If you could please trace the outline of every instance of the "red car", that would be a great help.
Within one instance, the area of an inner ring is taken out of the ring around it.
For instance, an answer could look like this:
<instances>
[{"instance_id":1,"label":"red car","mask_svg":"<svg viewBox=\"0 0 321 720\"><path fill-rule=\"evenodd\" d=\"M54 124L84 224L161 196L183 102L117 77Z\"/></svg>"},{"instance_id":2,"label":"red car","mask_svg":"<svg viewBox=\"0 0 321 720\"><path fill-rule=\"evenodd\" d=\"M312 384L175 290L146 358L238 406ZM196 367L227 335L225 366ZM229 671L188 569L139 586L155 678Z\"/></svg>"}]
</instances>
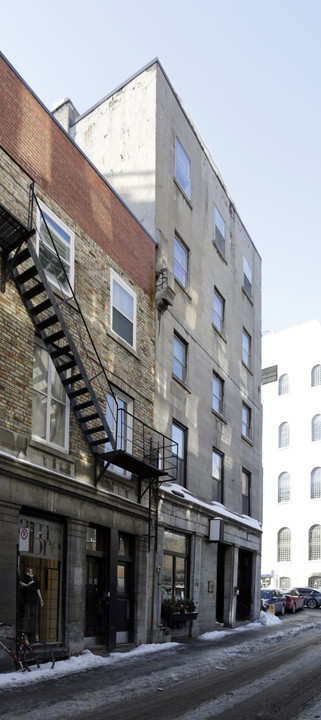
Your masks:
<instances>
[{"instance_id":1,"label":"red car","mask_svg":"<svg viewBox=\"0 0 321 720\"><path fill-rule=\"evenodd\" d=\"M304 598L297 589L292 589L285 593L286 601L286 611L294 613L298 610L304 610Z\"/></svg>"}]
</instances>

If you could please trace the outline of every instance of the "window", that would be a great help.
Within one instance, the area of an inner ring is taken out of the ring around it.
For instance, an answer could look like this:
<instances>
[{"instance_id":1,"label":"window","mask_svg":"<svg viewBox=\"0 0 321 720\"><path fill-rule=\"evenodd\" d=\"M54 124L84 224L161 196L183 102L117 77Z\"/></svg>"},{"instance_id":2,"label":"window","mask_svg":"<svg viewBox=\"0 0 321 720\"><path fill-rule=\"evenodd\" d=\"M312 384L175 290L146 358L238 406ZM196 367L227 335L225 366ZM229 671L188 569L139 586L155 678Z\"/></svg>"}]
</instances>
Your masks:
<instances>
[{"instance_id":1,"label":"window","mask_svg":"<svg viewBox=\"0 0 321 720\"><path fill-rule=\"evenodd\" d=\"M320 364L313 366L311 373L311 385L312 387L319 386L321 385L321 366Z\"/></svg>"},{"instance_id":2,"label":"window","mask_svg":"<svg viewBox=\"0 0 321 720\"><path fill-rule=\"evenodd\" d=\"M291 532L289 528L285 527L279 531L278 536L278 562L291 562Z\"/></svg>"},{"instance_id":3,"label":"window","mask_svg":"<svg viewBox=\"0 0 321 720\"><path fill-rule=\"evenodd\" d=\"M283 448L288 447L290 443L289 432L289 424L288 422L284 422L280 424L279 429L279 435L278 446L279 448Z\"/></svg>"},{"instance_id":4,"label":"window","mask_svg":"<svg viewBox=\"0 0 321 720\"><path fill-rule=\"evenodd\" d=\"M252 269L245 256L243 254L243 289L251 300L252 297Z\"/></svg>"},{"instance_id":5,"label":"window","mask_svg":"<svg viewBox=\"0 0 321 720\"><path fill-rule=\"evenodd\" d=\"M284 576L280 577L280 589L283 591L289 589L291 586L291 578L289 577Z\"/></svg>"},{"instance_id":6,"label":"window","mask_svg":"<svg viewBox=\"0 0 321 720\"><path fill-rule=\"evenodd\" d=\"M185 152L182 146L177 137L175 139L175 177L180 186L188 198L191 199L191 163L189 158Z\"/></svg>"},{"instance_id":7,"label":"window","mask_svg":"<svg viewBox=\"0 0 321 720\"><path fill-rule=\"evenodd\" d=\"M281 395L288 394L290 390L289 379L289 378L288 374L284 374L280 376L278 384L278 394Z\"/></svg>"},{"instance_id":8,"label":"window","mask_svg":"<svg viewBox=\"0 0 321 720\"><path fill-rule=\"evenodd\" d=\"M114 436L116 441L116 448L123 450L131 455L132 451L133 429L133 402L131 398L115 389L114 394L108 392L107 399L106 418L108 425ZM109 468L113 471L126 476L130 475L127 470L110 464ZM105 452L111 452L112 448L111 443L106 443L105 448Z\"/></svg>"},{"instance_id":9,"label":"window","mask_svg":"<svg viewBox=\"0 0 321 720\"><path fill-rule=\"evenodd\" d=\"M180 425L173 421L172 426L172 440L177 443L177 456L176 453L173 457L173 464L175 469L176 478L179 485L185 486L185 458L186 450L185 446L186 442L186 428Z\"/></svg>"},{"instance_id":10,"label":"window","mask_svg":"<svg viewBox=\"0 0 321 720\"><path fill-rule=\"evenodd\" d=\"M226 228L225 221L222 216L217 207L215 205L214 212L214 241L221 254L225 257L225 248Z\"/></svg>"},{"instance_id":11,"label":"window","mask_svg":"<svg viewBox=\"0 0 321 720\"><path fill-rule=\"evenodd\" d=\"M184 288L187 286L187 278L188 258L188 254L187 250L179 239L175 235L174 240L174 275L177 280L182 284Z\"/></svg>"},{"instance_id":12,"label":"window","mask_svg":"<svg viewBox=\"0 0 321 720\"><path fill-rule=\"evenodd\" d=\"M246 438L250 440L252 435L251 426L251 409L244 403L242 403L242 435Z\"/></svg>"},{"instance_id":13,"label":"window","mask_svg":"<svg viewBox=\"0 0 321 720\"><path fill-rule=\"evenodd\" d=\"M69 411L69 401L67 397L63 386L58 374L48 353L40 344L36 343L34 351L33 383L32 404L32 435L36 438L57 447L67 449L68 443Z\"/></svg>"},{"instance_id":14,"label":"window","mask_svg":"<svg viewBox=\"0 0 321 720\"><path fill-rule=\"evenodd\" d=\"M223 392L224 384L222 379L218 375L214 374L213 376L212 399L212 409L219 414L223 416Z\"/></svg>"},{"instance_id":15,"label":"window","mask_svg":"<svg viewBox=\"0 0 321 720\"><path fill-rule=\"evenodd\" d=\"M316 574L309 577L308 580L308 587L315 589L320 591L321 587L321 575L320 573L316 573Z\"/></svg>"},{"instance_id":16,"label":"window","mask_svg":"<svg viewBox=\"0 0 321 720\"><path fill-rule=\"evenodd\" d=\"M309 533L309 560L321 560L321 525L315 525L310 528Z\"/></svg>"},{"instance_id":17,"label":"window","mask_svg":"<svg viewBox=\"0 0 321 720\"><path fill-rule=\"evenodd\" d=\"M321 467L316 467L312 470L311 475L311 499L320 499L321 497Z\"/></svg>"},{"instance_id":18,"label":"window","mask_svg":"<svg viewBox=\"0 0 321 720\"><path fill-rule=\"evenodd\" d=\"M214 288L213 312L213 324L216 329L221 333L223 333L224 327L224 319L225 301L221 294L220 294L216 288Z\"/></svg>"},{"instance_id":19,"label":"window","mask_svg":"<svg viewBox=\"0 0 321 720\"><path fill-rule=\"evenodd\" d=\"M187 348L186 344L174 333L174 365L173 369L174 375L178 378L184 383L186 379L186 370Z\"/></svg>"},{"instance_id":20,"label":"window","mask_svg":"<svg viewBox=\"0 0 321 720\"><path fill-rule=\"evenodd\" d=\"M45 206L42 203L38 209L37 224L37 250L43 267L50 282L61 289L65 294L70 295L70 289L68 284L67 277L72 288L74 283L74 235L64 223L50 210Z\"/></svg>"},{"instance_id":21,"label":"window","mask_svg":"<svg viewBox=\"0 0 321 720\"><path fill-rule=\"evenodd\" d=\"M216 501L222 503L223 501L223 465L224 457L222 453L215 449L212 449L212 484L213 490L212 497L213 501Z\"/></svg>"},{"instance_id":22,"label":"window","mask_svg":"<svg viewBox=\"0 0 321 720\"><path fill-rule=\"evenodd\" d=\"M251 338L247 331L243 328L242 337L242 360L245 365L249 368L251 367Z\"/></svg>"},{"instance_id":23,"label":"window","mask_svg":"<svg viewBox=\"0 0 321 720\"><path fill-rule=\"evenodd\" d=\"M242 468L242 514L250 516L250 496L251 478L251 474L246 470Z\"/></svg>"},{"instance_id":24,"label":"window","mask_svg":"<svg viewBox=\"0 0 321 720\"><path fill-rule=\"evenodd\" d=\"M312 442L320 441L321 439L321 416L320 414L313 416L312 423Z\"/></svg>"},{"instance_id":25,"label":"window","mask_svg":"<svg viewBox=\"0 0 321 720\"><path fill-rule=\"evenodd\" d=\"M278 478L278 503L286 502L290 502L291 498L291 483L290 476L288 472L282 472Z\"/></svg>"},{"instance_id":26,"label":"window","mask_svg":"<svg viewBox=\"0 0 321 720\"><path fill-rule=\"evenodd\" d=\"M188 585L188 568L187 564L188 552L188 542L186 536L166 530L164 531L163 552L162 581L162 601L167 600L176 600L185 599L189 596Z\"/></svg>"},{"instance_id":27,"label":"window","mask_svg":"<svg viewBox=\"0 0 321 720\"><path fill-rule=\"evenodd\" d=\"M117 275L111 270L111 314L112 318L111 322L113 331L135 349L136 346L136 295L126 283Z\"/></svg>"}]
</instances>

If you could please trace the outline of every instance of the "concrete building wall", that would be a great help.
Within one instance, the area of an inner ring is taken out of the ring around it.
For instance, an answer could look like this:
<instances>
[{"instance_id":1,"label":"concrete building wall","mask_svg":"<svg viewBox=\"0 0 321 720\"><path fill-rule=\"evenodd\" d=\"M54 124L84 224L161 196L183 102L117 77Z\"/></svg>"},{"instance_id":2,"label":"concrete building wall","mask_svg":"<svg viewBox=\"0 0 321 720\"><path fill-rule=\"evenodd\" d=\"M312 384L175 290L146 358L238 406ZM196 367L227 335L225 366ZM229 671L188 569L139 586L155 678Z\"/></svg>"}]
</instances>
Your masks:
<instances>
[{"instance_id":1,"label":"concrete building wall","mask_svg":"<svg viewBox=\"0 0 321 720\"><path fill-rule=\"evenodd\" d=\"M241 467L252 471L252 514L261 520L262 495L260 370L261 366L260 332L261 322L261 260L209 155L159 64L155 63L130 80L109 97L76 121L70 129L73 137L135 211L141 213L146 196L140 185L148 164L153 169L150 178L152 211L142 215L147 228L158 239L157 268L168 268L168 282L175 294L173 306L158 319L156 350L156 382L155 423L160 430L170 436L172 418L188 428L187 488L209 501L212 497L211 464L211 446L216 445L226 455L224 504L238 513L241 508ZM191 161L191 202L182 192L175 180L175 139L177 135ZM189 254L189 285L185 289L174 278L174 238L175 232L187 247ZM173 376L173 339L174 331L186 342L188 350L186 383L181 384ZM212 371L218 372L225 381L225 422L212 413ZM214 245L214 207L216 203L226 220L226 258L222 259ZM225 328L223 337L214 330L212 323L214 285L225 299ZM249 404L252 414L253 443L249 444L240 437L242 400ZM241 362L243 326L252 338L252 365L250 373ZM243 270L243 253L252 267L253 296L251 301L242 290Z\"/></svg>"},{"instance_id":2,"label":"concrete building wall","mask_svg":"<svg viewBox=\"0 0 321 720\"><path fill-rule=\"evenodd\" d=\"M321 465L320 441L312 442L312 418L320 413L321 403L321 386L311 387L311 373L313 366L321 364L321 328L318 321L312 321L280 332L271 332L264 335L262 348L263 368L277 365L279 379L285 372L289 379L289 392L280 396L278 390L278 381L264 385L262 389L264 431L263 436L264 495L263 518L262 575L271 575L271 586L309 586L311 576L319 577L321 582L321 556L309 561L309 531L312 526L320 524L320 498L311 499L311 471ZM291 531L291 560L284 562L278 561L278 532L285 527ZM286 501L278 502L278 478L284 471L290 474L290 498ZM278 448L278 437L279 427L282 422L289 422L289 435L290 441L287 447Z\"/></svg>"}]
</instances>

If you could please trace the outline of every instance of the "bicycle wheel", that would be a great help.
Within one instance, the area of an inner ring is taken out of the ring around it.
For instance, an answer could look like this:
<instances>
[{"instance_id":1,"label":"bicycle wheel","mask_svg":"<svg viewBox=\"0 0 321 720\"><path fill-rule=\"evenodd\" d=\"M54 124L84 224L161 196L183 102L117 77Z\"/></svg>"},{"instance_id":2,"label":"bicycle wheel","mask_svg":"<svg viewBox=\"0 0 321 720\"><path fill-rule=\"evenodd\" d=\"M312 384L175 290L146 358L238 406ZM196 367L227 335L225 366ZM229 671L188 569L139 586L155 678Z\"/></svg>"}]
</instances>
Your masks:
<instances>
[{"instance_id":1,"label":"bicycle wheel","mask_svg":"<svg viewBox=\"0 0 321 720\"><path fill-rule=\"evenodd\" d=\"M42 665L48 664L48 667L53 668L55 663L55 660L53 652L49 646L45 643L40 641L38 642L33 642L24 648L23 659L23 664L27 667L31 665L37 665L38 669Z\"/></svg>"}]
</instances>

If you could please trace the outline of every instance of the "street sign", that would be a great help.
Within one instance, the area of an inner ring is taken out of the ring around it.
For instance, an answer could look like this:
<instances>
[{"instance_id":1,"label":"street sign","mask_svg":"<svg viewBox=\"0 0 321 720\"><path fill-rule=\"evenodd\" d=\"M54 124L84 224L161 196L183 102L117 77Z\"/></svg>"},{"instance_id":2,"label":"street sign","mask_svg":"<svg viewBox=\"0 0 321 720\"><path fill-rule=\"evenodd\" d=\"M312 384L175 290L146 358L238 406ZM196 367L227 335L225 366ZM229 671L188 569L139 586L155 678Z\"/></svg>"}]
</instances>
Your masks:
<instances>
[{"instance_id":1,"label":"street sign","mask_svg":"<svg viewBox=\"0 0 321 720\"><path fill-rule=\"evenodd\" d=\"M29 528L21 528L19 532L19 548L20 552L28 552L29 550L29 544L30 532Z\"/></svg>"}]
</instances>

